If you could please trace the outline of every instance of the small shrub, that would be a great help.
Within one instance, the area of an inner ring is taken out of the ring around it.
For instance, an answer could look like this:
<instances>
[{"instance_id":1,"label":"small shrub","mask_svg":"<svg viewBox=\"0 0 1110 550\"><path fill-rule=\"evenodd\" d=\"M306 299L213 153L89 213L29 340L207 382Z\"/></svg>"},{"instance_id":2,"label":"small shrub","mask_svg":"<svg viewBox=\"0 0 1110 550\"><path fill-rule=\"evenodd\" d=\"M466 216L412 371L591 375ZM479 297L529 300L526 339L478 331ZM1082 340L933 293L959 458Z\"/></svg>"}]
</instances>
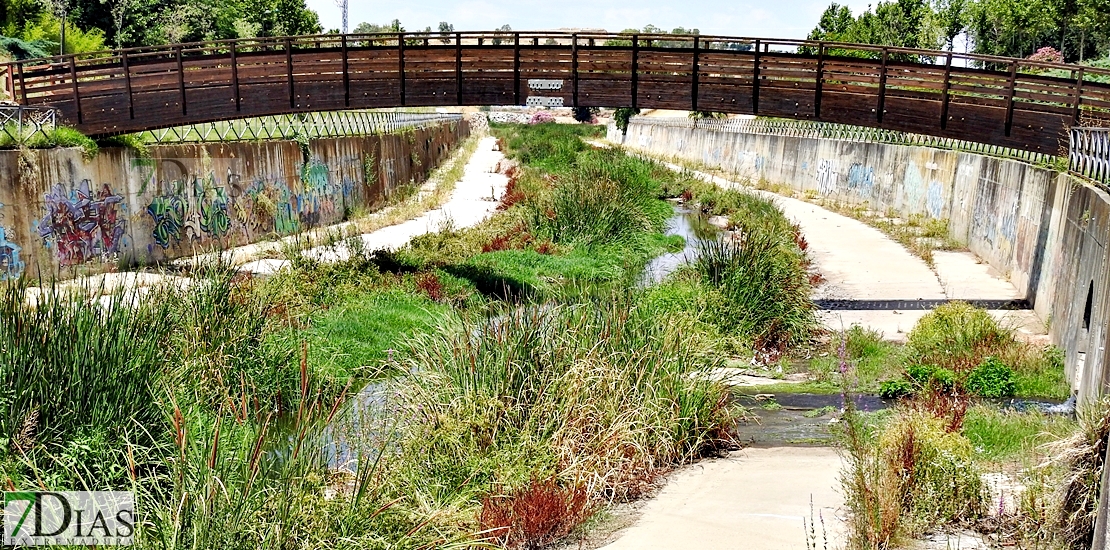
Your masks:
<instances>
[{"instance_id":1,"label":"small shrub","mask_svg":"<svg viewBox=\"0 0 1110 550\"><path fill-rule=\"evenodd\" d=\"M884 399L897 399L909 396L914 393L914 386L909 382L905 380L891 380L880 383L879 396Z\"/></svg>"},{"instance_id":2,"label":"small shrub","mask_svg":"<svg viewBox=\"0 0 1110 550\"><path fill-rule=\"evenodd\" d=\"M479 522L482 530L487 532L506 548L538 549L560 540L591 515L587 490L581 485L564 488L553 477L545 480L532 480L529 485L507 496L489 496L483 499Z\"/></svg>"},{"instance_id":3,"label":"small shrub","mask_svg":"<svg viewBox=\"0 0 1110 550\"><path fill-rule=\"evenodd\" d=\"M950 370L929 365L911 365L906 370L907 377L913 386L919 391L930 390L944 392L951 391L955 386L955 374Z\"/></svg>"},{"instance_id":4,"label":"small shrub","mask_svg":"<svg viewBox=\"0 0 1110 550\"><path fill-rule=\"evenodd\" d=\"M956 373L966 373L982 363L989 356L997 356L1016 343L1012 332L1001 327L986 311L962 302L953 302L939 307L923 317L908 335L907 348L911 360L918 364L946 368Z\"/></svg>"},{"instance_id":5,"label":"small shrub","mask_svg":"<svg viewBox=\"0 0 1110 550\"><path fill-rule=\"evenodd\" d=\"M1015 388L1015 375L1013 370L994 357L990 357L969 374L964 387L971 393L988 398L1000 398L1014 396Z\"/></svg>"},{"instance_id":6,"label":"small shrub","mask_svg":"<svg viewBox=\"0 0 1110 550\"><path fill-rule=\"evenodd\" d=\"M841 481L851 518L847 548L855 550L877 550L889 548L896 539L916 536L933 527L977 519L984 509L981 478L972 460L973 450L970 441L959 433L948 431L942 420L921 411L903 408L877 436L872 436L856 410L848 409L844 419L847 449L846 466Z\"/></svg>"},{"instance_id":7,"label":"small shrub","mask_svg":"<svg viewBox=\"0 0 1110 550\"><path fill-rule=\"evenodd\" d=\"M430 299L437 302L442 302L445 297L445 289L444 285L435 272L425 272L416 275L416 285L419 291L424 294Z\"/></svg>"}]
</instances>

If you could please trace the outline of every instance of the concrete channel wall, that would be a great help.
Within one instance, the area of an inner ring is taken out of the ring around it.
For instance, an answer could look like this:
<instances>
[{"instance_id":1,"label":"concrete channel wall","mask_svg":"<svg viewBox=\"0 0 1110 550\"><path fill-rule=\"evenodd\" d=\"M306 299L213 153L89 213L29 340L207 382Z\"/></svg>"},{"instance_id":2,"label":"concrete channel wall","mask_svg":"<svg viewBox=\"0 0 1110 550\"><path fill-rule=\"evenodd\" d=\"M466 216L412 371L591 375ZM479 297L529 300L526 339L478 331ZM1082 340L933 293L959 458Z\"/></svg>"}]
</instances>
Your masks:
<instances>
[{"instance_id":1,"label":"concrete channel wall","mask_svg":"<svg viewBox=\"0 0 1110 550\"><path fill-rule=\"evenodd\" d=\"M461 121L381 135L317 139L305 144L294 141L233 142L152 146L146 158L127 148L104 148L94 158L85 159L80 148L0 151L0 281L25 274L63 277L125 265L154 263L221 248L246 244L340 222L352 214L376 208L402 185L422 183L469 132L468 122Z\"/></svg>"},{"instance_id":2,"label":"concrete channel wall","mask_svg":"<svg viewBox=\"0 0 1110 550\"><path fill-rule=\"evenodd\" d=\"M1110 362L1105 352L1110 308L1108 243L1110 239L1110 195L1083 179L1016 161L930 148L704 130L684 125L667 125L634 119L624 136L611 125L608 139L657 156L674 157L730 172L740 181L777 183L811 196L822 196L905 218L914 215L949 220L950 235L1011 279L1049 328L1050 339L1065 350L1067 374L1081 402L1103 393L1110 382Z\"/></svg>"}]
</instances>

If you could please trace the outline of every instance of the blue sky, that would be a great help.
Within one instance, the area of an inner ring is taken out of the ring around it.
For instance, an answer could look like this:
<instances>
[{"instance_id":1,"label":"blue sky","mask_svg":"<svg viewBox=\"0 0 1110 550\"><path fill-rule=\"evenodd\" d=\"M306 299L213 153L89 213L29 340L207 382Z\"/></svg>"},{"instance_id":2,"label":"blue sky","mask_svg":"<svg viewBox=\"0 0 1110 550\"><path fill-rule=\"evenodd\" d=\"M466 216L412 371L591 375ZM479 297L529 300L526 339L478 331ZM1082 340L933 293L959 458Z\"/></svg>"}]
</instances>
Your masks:
<instances>
[{"instance_id":1,"label":"blue sky","mask_svg":"<svg viewBox=\"0 0 1110 550\"><path fill-rule=\"evenodd\" d=\"M435 29L440 21L452 22L457 30L488 30L507 24L518 30L548 30L560 28L602 28L613 31L650 24L669 30L679 26L698 29L704 34L790 38L804 38L831 0L706 0L695 2L652 0L624 0L600 2L595 0L436 0L413 1L380 0L349 0L349 24L351 31L360 22L386 23L399 18L407 30L421 30L428 25ZM333 0L307 0L308 6L318 12L325 29L341 27L340 10ZM857 12L867 7L866 0L852 0L844 2Z\"/></svg>"}]
</instances>

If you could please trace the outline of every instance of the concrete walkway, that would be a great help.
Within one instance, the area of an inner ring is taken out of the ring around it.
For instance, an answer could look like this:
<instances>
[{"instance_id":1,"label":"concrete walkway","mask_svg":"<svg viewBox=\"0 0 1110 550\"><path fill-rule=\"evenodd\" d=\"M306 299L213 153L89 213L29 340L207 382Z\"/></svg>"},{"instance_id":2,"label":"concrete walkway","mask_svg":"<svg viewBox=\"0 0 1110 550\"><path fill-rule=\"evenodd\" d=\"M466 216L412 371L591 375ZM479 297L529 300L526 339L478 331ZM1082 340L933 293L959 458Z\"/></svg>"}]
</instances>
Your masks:
<instances>
[{"instance_id":1,"label":"concrete walkway","mask_svg":"<svg viewBox=\"0 0 1110 550\"><path fill-rule=\"evenodd\" d=\"M816 524L817 548L843 548L845 530L843 500L838 491L841 460L834 449L818 447L773 448L750 448L732 453L727 459L707 460L679 470L670 477L665 488L641 509L642 515L634 525L618 534L619 538L603 548L607 550L664 550L683 549L714 550L789 550L806 548L806 532L802 523L812 517ZM828 539L826 547L821 524L822 518Z\"/></svg>"}]
</instances>

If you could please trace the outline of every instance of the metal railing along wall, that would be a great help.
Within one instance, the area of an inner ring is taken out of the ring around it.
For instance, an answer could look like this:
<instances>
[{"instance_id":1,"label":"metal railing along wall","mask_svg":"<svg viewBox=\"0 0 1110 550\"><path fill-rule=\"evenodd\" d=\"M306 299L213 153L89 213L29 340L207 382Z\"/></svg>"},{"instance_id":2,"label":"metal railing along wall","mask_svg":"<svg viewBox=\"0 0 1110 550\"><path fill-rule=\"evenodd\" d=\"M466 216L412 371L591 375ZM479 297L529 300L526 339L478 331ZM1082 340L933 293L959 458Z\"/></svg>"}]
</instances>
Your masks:
<instances>
[{"instance_id":1,"label":"metal railing along wall","mask_svg":"<svg viewBox=\"0 0 1110 550\"><path fill-rule=\"evenodd\" d=\"M703 129L715 131L861 142L867 142L940 148L1021 160L1033 163L1051 164L1058 156L963 140L843 124L779 119L694 119L682 117L633 117L629 123Z\"/></svg>"},{"instance_id":2,"label":"metal railing along wall","mask_svg":"<svg viewBox=\"0 0 1110 550\"><path fill-rule=\"evenodd\" d=\"M369 111L337 111L325 112L298 113L203 123L153 130L141 133L142 139L149 143L198 143L228 141L243 141L304 138L311 139L379 134L461 121L463 115L438 113L433 114Z\"/></svg>"},{"instance_id":3,"label":"metal railing along wall","mask_svg":"<svg viewBox=\"0 0 1110 550\"><path fill-rule=\"evenodd\" d=\"M1110 123L1110 69L949 52L786 39L683 35L491 31L485 32L361 34L258 38L147 47L11 62L5 72L16 100L23 104L53 106L61 110L61 119L90 135L126 133L194 123L301 112L421 106L542 104L587 107L630 107L712 111L858 125L979 142L1049 154L1059 154L1069 128L1083 120Z\"/></svg>"},{"instance_id":4,"label":"metal railing along wall","mask_svg":"<svg viewBox=\"0 0 1110 550\"><path fill-rule=\"evenodd\" d=\"M57 116L54 108L29 107L14 105L0 105L0 144L7 145L23 145L38 139L48 140L56 127Z\"/></svg>"},{"instance_id":5,"label":"metal railing along wall","mask_svg":"<svg viewBox=\"0 0 1110 550\"><path fill-rule=\"evenodd\" d=\"M1071 128L1070 135L1069 166L1070 171L1104 184L1110 185L1110 128Z\"/></svg>"}]
</instances>

